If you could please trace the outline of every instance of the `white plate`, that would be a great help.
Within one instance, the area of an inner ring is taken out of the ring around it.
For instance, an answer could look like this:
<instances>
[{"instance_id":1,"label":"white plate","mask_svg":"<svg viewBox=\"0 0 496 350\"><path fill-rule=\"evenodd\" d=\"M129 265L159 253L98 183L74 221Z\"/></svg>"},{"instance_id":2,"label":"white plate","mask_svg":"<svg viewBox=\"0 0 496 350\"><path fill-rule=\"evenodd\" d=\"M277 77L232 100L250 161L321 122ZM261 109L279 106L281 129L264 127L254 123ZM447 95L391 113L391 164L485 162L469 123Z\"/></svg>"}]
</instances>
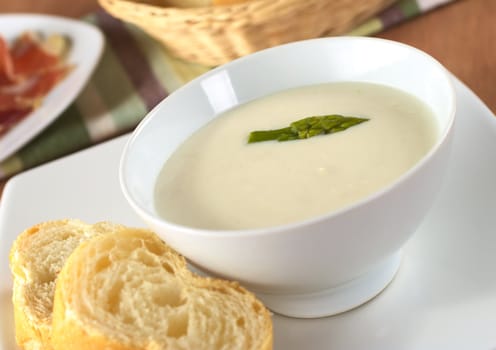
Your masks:
<instances>
[{"instance_id":1,"label":"white plate","mask_svg":"<svg viewBox=\"0 0 496 350\"><path fill-rule=\"evenodd\" d=\"M370 302L350 312L328 318L303 320L274 316L275 350L326 349L447 349L451 350L481 349L496 350L496 185L496 118L471 91L457 81L458 114L452 159L443 189L425 221L404 249L405 255L398 275L384 292ZM143 225L125 201L118 184L118 164L121 150L128 137L124 136L104 144L21 174L9 181L0 202L0 299L0 350L15 349L11 301L11 283L8 267L8 253L11 243L19 232L40 221L70 217L79 218L89 222L111 220L130 225Z\"/></svg>"},{"instance_id":2,"label":"white plate","mask_svg":"<svg viewBox=\"0 0 496 350\"><path fill-rule=\"evenodd\" d=\"M25 31L33 31L45 34L58 33L68 37L71 45L66 62L76 67L65 79L55 86L43 100L42 104L14 127L0 138L0 162L19 149L57 118L79 94L94 70L103 50L104 40L103 35L97 27L81 21L65 18L45 15L14 14L10 15L0 15L0 34L9 42Z\"/></svg>"}]
</instances>

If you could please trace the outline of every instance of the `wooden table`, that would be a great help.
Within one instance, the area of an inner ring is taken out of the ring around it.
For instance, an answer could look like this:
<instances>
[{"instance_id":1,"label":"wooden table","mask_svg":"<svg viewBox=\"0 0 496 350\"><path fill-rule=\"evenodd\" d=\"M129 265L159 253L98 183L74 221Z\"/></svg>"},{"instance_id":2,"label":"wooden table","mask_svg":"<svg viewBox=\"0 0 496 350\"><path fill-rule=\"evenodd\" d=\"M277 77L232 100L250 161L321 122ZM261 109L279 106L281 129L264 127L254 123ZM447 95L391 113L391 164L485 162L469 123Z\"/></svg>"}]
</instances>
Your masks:
<instances>
[{"instance_id":1,"label":"wooden table","mask_svg":"<svg viewBox=\"0 0 496 350\"><path fill-rule=\"evenodd\" d=\"M400 41L414 46L427 52L436 58L465 83L496 113L496 0L458 0L458 1L380 33L379 37ZM98 8L97 0L73 0L69 3L64 3L59 0L18 0L0 2L0 13L15 12L48 13L76 17L81 16ZM3 188L5 181L0 181L0 195Z\"/></svg>"}]
</instances>

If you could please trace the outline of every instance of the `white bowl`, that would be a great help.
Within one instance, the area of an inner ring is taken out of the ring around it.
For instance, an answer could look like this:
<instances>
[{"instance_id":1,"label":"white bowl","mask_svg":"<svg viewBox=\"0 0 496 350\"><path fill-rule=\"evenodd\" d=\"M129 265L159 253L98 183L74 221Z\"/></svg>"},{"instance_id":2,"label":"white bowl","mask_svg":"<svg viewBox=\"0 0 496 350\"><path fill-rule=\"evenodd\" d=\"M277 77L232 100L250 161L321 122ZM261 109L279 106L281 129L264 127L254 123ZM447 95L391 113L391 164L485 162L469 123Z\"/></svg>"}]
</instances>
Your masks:
<instances>
[{"instance_id":1,"label":"white bowl","mask_svg":"<svg viewBox=\"0 0 496 350\"><path fill-rule=\"evenodd\" d=\"M150 112L134 132L123 152L120 169L121 187L129 203L145 222L169 244L189 259L192 264L212 274L235 280L254 291L269 308L281 314L297 317L317 317L339 313L358 306L378 294L393 278L400 263L400 249L414 232L429 209L441 184L448 159L455 112L455 95L449 74L438 62L424 52L400 43L374 38L339 37L302 41L272 48L247 56L215 69L189 83L169 96ZM254 230L222 231L204 230L177 225L158 217L154 205L154 188L157 177L164 163L177 147L194 132L222 112L239 104L282 90L299 86L339 81L355 81L372 82L392 86L417 96L433 109L440 131L435 145L415 166L388 187L344 209L294 224Z\"/></svg>"}]
</instances>

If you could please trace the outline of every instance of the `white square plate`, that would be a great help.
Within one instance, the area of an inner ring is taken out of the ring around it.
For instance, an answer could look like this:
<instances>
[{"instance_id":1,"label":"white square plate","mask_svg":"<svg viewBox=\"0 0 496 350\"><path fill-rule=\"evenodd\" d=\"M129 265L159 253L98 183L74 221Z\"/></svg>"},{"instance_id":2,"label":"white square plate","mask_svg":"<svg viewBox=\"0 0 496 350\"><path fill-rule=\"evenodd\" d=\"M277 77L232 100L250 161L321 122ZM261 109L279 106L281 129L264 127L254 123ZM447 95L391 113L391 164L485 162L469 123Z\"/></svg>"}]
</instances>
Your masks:
<instances>
[{"instance_id":1,"label":"white square plate","mask_svg":"<svg viewBox=\"0 0 496 350\"><path fill-rule=\"evenodd\" d=\"M376 298L355 310L332 317L317 319L293 319L274 315L275 350L326 349L406 349L479 349L496 350L496 168L496 119L486 106L463 84L456 80L458 120L456 124L452 158L442 190L429 215L404 250L405 255L399 273L388 288ZM0 350L15 349L14 330L11 301L11 281L8 266L8 252L15 237L26 228L42 221L72 217L89 222L108 220L134 226L144 225L126 203L119 187L118 176L118 163L127 135L16 176L7 184L0 205Z\"/></svg>"}]
</instances>

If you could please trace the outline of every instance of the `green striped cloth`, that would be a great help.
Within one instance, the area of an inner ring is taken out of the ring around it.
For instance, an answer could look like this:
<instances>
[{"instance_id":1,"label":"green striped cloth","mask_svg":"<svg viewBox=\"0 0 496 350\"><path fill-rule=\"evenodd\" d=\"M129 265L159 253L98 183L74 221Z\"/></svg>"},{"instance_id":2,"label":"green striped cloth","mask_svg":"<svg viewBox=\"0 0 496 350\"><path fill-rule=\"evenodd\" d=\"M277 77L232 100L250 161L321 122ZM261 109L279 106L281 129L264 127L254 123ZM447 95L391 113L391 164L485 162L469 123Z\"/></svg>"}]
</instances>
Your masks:
<instances>
[{"instance_id":1,"label":"green striped cloth","mask_svg":"<svg viewBox=\"0 0 496 350\"><path fill-rule=\"evenodd\" d=\"M101 29L106 39L106 46L100 62L89 82L75 101L62 114L59 118L23 148L0 164L0 179L5 178L38 165L131 131L153 107L170 93L211 68L186 62L170 56L161 45L133 26L114 19L101 10L89 16L85 19ZM364 23L348 34L352 35L372 35L407 19L454 0L401 0L382 13Z\"/></svg>"}]
</instances>

